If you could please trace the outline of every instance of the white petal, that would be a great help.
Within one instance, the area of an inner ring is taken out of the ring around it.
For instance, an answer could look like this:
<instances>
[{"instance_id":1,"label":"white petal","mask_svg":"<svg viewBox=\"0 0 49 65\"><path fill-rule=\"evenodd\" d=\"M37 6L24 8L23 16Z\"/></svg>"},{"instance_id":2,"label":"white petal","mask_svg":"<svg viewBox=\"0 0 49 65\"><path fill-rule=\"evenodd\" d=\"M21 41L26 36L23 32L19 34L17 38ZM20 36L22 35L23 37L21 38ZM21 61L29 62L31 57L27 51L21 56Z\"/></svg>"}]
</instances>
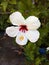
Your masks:
<instances>
[{"instance_id":1,"label":"white petal","mask_svg":"<svg viewBox=\"0 0 49 65\"><path fill-rule=\"evenodd\" d=\"M20 31L16 38L16 43L20 45L26 45L28 40L25 35L24 33L20 33Z\"/></svg>"},{"instance_id":2,"label":"white petal","mask_svg":"<svg viewBox=\"0 0 49 65\"><path fill-rule=\"evenodd\" d=\"M49 47L47 47L47 51L49 51Z\"/></svg>"},{"instance_id":3,"label":"white petal","mask_svg":"<svg viewBox=\"0 0 49 65\"><path fill-rule=\"evenodd\" d=\"M41 24L38 18L34 16L31 16L27 18L25 24L26 22L26 24L28 28L28 29L35 30L39 28Z\"/></svg>"},{"instance_id":4,"label":"white petal","mask_svg":"<svg viewBox=\"0 0 49 65\"><path fill-rule=\"evenodd\" d=\"M12 27L7 27L6 30L6 34L11 37L15 37L18 33L19 32L18 29L19 31L18 27L10 26Z\"/></svg>"},{"instance_id":5,"label":"white petal","mask_svg":"<svg viewBox=\"0 0 49 65\"><path fill-rule=\"evenodd\" d=\"M10 15L10 20L13 25L20 25L24 24L25 19L24 18L20 12L15 12Z\"/></svg>"},{"instance_id":6,"label":"white petal","mask_svg":"<svg viewBox=\"0 0 49 65\"><path fill-rule=\"evenodd\" d=\"M29 41L34 43L35 42L38 40L40 35L38 31L36 30L32 31L28 31L26 34L26 36L29 40Z\"/></svg>"}]
</instances>

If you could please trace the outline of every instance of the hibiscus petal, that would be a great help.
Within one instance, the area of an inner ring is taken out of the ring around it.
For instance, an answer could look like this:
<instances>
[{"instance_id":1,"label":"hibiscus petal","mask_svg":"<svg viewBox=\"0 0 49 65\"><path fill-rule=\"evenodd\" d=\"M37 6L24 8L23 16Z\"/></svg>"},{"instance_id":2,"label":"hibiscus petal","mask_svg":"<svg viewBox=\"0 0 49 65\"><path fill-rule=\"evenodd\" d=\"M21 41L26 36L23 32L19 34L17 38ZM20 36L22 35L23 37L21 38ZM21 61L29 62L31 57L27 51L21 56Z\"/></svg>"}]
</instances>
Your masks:
<instances>
[{"instance_id":1,"label":"hibiscus petal","mask_svg":"<svg viewBox=\"0 0 49 65\"><path fill-rule=\"evenodd\" d=\"M26 36L29 40L29 41L34 43L35 42L39 39L40 33L36 30L32 31L28 31L26 34Z\"/></svg>"},{"instance_id":2,"label":"hibiscus petal","mask_svg":"<svg viewBox=\"0 0 49 65\"><path fill-rule=\"evenodd\" d=\"M35 30L39 28L41 24L38 18L34 16L29 16L26 20L26 22L25 22L28 28L28 29Z\"/></svg>"},{"instance_id":3,"label":"hibiscus petal","mask_svg":"<svg viewBox=\"0 0 49 65\"><path fill-rule=\"evenodd\" d=\"M6 34L11 37L14 37L18 34L19 30L18 32L19 28L18 27L10 26L12 27L7 27L6 30Z\"/></svg>"},{"instance_id":4,"label":"hibiscus petal","mask_svg":"<svg viewBox=\"0 0 49 65\"><path fill-rule=\"evenodd\" d=\"M24 33L20 32L19 32L16 38L16 43L20 45L26 45L28 40L25 35Z\"/></svg>"},{"instance_id":5,"label":"hibiscus petal","mask_svg":"<svg viewBox=\"0 0 49 65\"><path fill-rule=\"evenodd\" d=\"M20 12L15 12L11 14L9 18L10 18L11 23L14 25L20 25L24 24L25 19L24 18Z\"/></svg>"}]
</instances>

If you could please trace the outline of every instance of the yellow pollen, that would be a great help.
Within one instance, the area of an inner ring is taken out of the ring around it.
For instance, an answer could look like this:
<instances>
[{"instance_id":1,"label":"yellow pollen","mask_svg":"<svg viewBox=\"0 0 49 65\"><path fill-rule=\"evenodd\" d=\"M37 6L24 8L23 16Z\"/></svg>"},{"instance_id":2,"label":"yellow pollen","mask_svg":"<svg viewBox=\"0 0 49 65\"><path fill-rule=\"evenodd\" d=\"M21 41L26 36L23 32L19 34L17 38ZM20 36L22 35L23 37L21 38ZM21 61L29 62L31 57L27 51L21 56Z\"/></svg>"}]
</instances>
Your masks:
<instances>
[{"instance_id":1,"label":"yellow pollen","mask_svg":"<svg viewBox=\"0 0 49 65\"><path fill-rule=\"evenodd\" d=\"M24 38L24 36L21 36L18 38L22 41Z\"/></svg>"}]
</instances>

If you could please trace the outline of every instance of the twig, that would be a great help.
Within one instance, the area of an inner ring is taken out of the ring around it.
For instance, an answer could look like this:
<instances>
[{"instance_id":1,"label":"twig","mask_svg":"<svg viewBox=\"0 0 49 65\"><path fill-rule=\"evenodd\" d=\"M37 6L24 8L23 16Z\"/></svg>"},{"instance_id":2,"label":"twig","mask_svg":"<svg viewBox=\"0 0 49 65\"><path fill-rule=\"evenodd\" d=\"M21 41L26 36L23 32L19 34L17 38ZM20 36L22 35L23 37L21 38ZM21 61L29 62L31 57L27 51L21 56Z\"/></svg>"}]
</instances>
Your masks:
<instances>
[{"instance_id":1,"label":"twig","mask_svg":"<svg viewBox=\"0 0 49 65\"><path fill-rule=\"evenodd\" d=\"M11 14L13 12L0 12L0 14Z\"/></svg>"}]
</instances>

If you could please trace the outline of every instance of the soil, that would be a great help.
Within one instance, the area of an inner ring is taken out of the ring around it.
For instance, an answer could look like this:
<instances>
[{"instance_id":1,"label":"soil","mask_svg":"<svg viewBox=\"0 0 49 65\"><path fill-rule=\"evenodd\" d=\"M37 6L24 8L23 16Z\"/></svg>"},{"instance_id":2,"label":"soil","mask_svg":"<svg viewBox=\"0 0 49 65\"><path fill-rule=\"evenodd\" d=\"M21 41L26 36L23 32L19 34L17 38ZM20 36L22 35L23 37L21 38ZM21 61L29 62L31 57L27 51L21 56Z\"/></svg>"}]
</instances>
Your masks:
<instances>
[{"instance_id":1,"label":"soil","mask_svg":"<svg viewBox=\"0 0 49 65\"><path fill-rule=\"evenodd\" d=\"M15 42L13 41L14 39L7 36L8 35L3 35L1 36L0 34L0 65L26 65L25 62L25 56L23 55L23 51L21 47L20 46L16 44L17 45L12 44Z\"/></svg>"}]
</instances>

